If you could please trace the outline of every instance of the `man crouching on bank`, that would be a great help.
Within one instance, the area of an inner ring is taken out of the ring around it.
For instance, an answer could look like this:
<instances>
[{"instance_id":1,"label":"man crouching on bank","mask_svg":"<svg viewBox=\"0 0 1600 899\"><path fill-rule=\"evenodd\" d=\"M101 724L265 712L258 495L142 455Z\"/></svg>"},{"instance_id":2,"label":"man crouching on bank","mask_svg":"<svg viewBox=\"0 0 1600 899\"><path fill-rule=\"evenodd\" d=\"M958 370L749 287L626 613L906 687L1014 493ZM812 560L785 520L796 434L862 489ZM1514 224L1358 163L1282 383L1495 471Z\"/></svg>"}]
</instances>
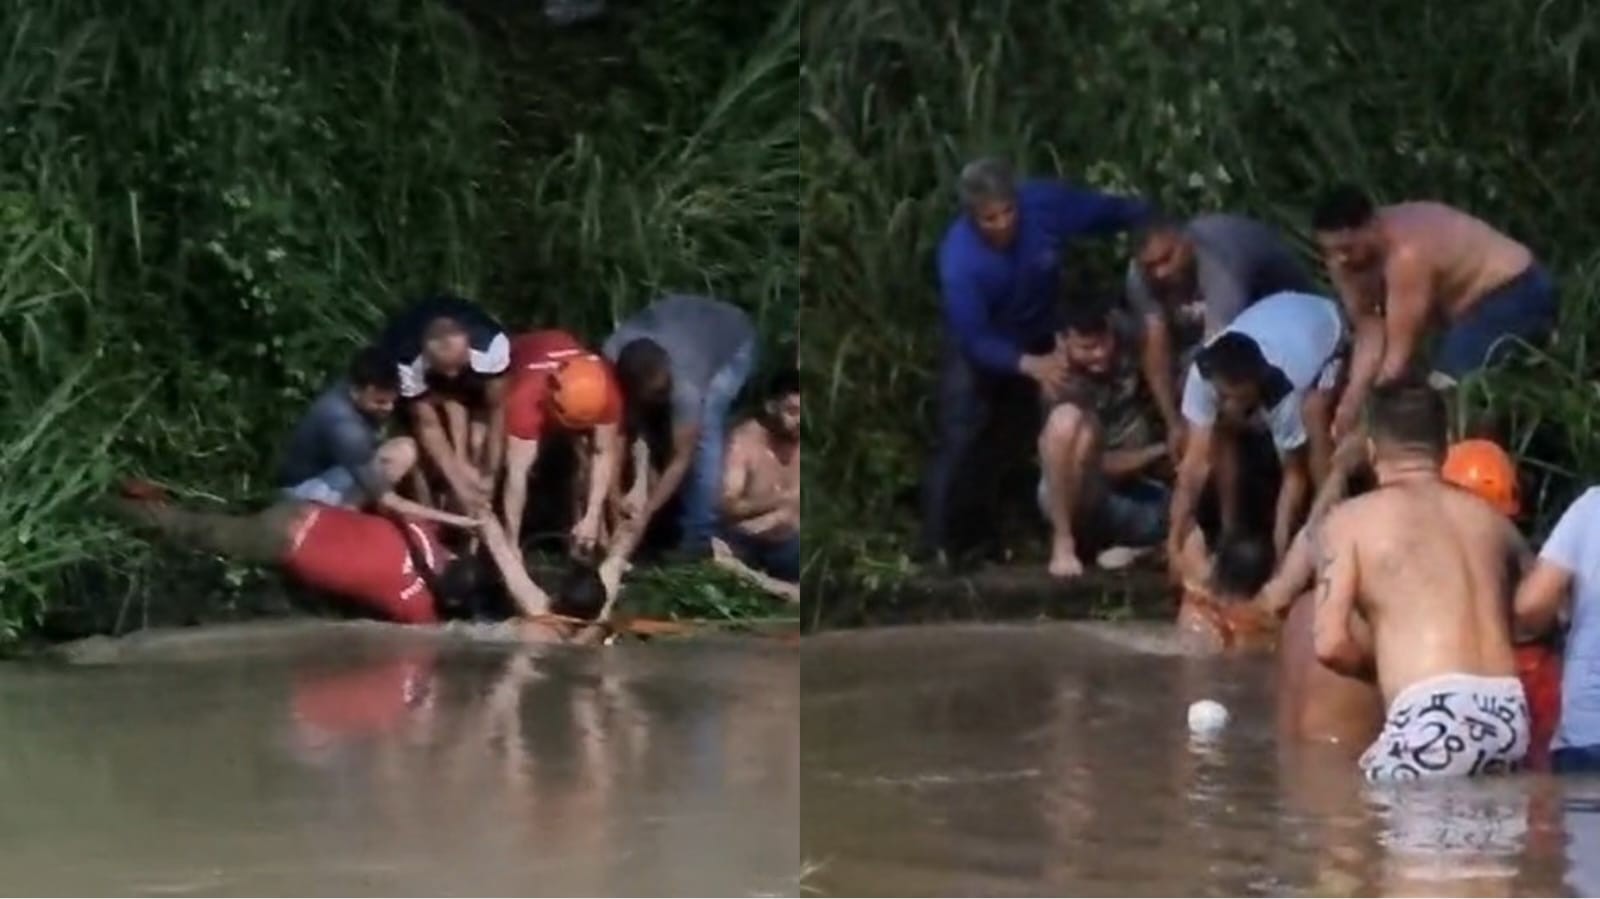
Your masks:
<instances>
[{"instance_id":1,"label":"man crouching on bank","mask_svg":"<svg viewBox=\"0 0 1600 899\"><path fill-rule=\"evenodd\" d=\"M1448 437L1445 401L1426 385L1408 381L1374 389L1368 406L1369 453L1379 488L1334 507L1314 538L1316 560L1314 643L1317 659L1337 672L1355 675L1374 669L1388 712L1383 731L1360 759L1365 774L1371 780L1402 780L1508 772L1520 767L1530 743L1529 708L1515 668L1507 606L1527 554L1522 539L1505 517L1478 496L1445 482L1440 475Z\"/></svg>"}]
</instances>

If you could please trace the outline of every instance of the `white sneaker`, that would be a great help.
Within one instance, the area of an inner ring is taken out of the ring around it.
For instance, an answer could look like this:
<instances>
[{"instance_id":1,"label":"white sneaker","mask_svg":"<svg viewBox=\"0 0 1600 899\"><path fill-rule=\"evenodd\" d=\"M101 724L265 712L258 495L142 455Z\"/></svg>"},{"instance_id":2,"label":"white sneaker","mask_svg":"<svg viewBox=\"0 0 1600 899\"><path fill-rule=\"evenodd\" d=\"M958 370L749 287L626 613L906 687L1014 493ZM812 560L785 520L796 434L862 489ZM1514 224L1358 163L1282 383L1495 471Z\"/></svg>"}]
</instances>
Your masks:
<instances>
[{"instance_id":1,"label":"white sneaker","mask_svg":"<svg viewBox=\"0 0 1600 899\"><path fill-rule=\"evenodd\" d=\"M1101 569L1114 571L1124 569L1151 552L1151 548L1140 548L1121 546L1113 546L1099 553L1096 558L1096 566Z\"/></svg>"}]
</instances>

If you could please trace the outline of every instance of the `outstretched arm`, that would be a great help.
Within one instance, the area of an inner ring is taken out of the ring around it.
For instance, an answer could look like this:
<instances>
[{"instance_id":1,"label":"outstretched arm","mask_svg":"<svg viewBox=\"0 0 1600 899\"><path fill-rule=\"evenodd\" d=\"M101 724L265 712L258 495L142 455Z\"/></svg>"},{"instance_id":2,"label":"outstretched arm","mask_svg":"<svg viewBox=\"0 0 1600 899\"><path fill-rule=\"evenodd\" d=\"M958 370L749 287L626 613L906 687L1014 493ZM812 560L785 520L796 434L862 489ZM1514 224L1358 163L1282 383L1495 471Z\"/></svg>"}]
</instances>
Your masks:
<instances>
[{"instance_id":1,"label":"outstretched arm","mask_svg":"<svg viewBox=\"0 0 1600 899\"><path fill-rule=\"evenodd\" d=\"M550 603L549 597L532 579L528 574L521 555L511 544L503 529L491 510L483 513L479 518L480 532L484 547L489 553L510 596L522 615L527 618L535 618L548 614Z\"/></svg>"},{"instance_id":2,"label":"outstretched arm","mask_svg":"<svg viewBox=\"0 0 1600 899\"><path fill-rule=\"evenodd\" d=\"M1381 363L1378 369L1376 384L1390 383L1405 374L1410 366L1427 321L1431 298L1429 292L1428 273L1421 263L1406 255L1391 262L1386 271L1387 298L1384 319L1385 337Z\"/></svg>"}]
</instances>

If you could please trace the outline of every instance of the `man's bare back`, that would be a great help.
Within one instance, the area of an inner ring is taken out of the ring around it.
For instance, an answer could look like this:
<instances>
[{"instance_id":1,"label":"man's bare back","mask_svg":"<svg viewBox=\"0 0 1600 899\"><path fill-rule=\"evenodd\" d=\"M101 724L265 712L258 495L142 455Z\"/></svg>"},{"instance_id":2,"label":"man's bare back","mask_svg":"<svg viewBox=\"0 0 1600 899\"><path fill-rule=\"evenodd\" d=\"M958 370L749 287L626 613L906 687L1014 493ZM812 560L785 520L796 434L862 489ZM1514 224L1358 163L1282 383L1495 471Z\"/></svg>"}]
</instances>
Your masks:
<instances>
[{"instance_id":1,"label":"man's bare back","mask_svg":"<svg viewBox=\"0 0 1600 899\"><path fill-rule=\"evenodd\" d=\"M1346 558L1355 581L1355 608L1371 627L1378 682L1386 702L1391 703L1409 686L1446 673L1508 678L1515 675L1508 611L1509 596L1514 588L1521 540L1507 520L1479 498L1431 477L1392 484L1341 504L1330 513L1321 536L1324 562ZM1325 564L1319 573L1318 604L1327 601L1328 579L1342 575Z\"/></svg>"},{"instance_id":2,"label":"man's bare back","mask_svg":"<svg viewBox=\"0 0 1600 899\"><path fill-rule=\"evenodd\" d=\"M735 527L747 534L767 538L783 538L799 530L800 444L775 440L770 430L760 420L749 420L736 427L730 437L728 466L743 471L740 496L753 504L763 505L780 500L778 509L736 522Z\"/></svg>"},{"instance_id":3,"label":"man's bare back","mask_svg":"<svg viewBox=\"0 0 1600 899\"><path fill-rule=\"evenodd\" d=\"M1384 309L1394 302L1418 302L1427 304L1420 317L1431 320L1453 321L1473 308L1487 294L1528 269L1535 259L1529 248L1473 216L1444 204L1419 200L1378 209L1379 222L1389 247L1382 268L1367 272L1340 273L1357 295L1365 298L1370 308ZM1423 289L1402 291L1390 289L1398 283L1414 284Z\"/></svg>"}]
</instances>

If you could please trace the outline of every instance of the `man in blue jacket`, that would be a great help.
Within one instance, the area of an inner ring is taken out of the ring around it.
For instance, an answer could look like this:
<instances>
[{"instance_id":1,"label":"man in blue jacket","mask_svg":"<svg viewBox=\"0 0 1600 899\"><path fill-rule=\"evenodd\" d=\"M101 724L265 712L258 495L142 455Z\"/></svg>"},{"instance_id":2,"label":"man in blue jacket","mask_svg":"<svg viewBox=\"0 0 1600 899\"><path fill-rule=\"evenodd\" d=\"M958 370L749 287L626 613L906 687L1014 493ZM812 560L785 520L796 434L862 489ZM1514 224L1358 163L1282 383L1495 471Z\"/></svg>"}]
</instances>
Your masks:
<instances>
[{"instance_id":1,"label":"man in blue jacket","mask_svg":"<svg viewBox=\"0 0 1600 899\"><path fill-rule=\"evenodd\" d=\"M1148 219L1152 209L1142 201L1092 192L1049 180L1017 180L1007 162L982 158L963 167L957 188L962 210L941 241L938 263L946 331L938 394L940 422L937 446L923 486L921 551L930 559L947 551L950 504L964 465L985 431L995 407L1021 395L1033 400L1059 392L1067 380L1066 361L1056 348L1060 324L1061 262L1067 241L1077 236L1115 233L1136 228Z\"/></svg>"}]
</instances>

